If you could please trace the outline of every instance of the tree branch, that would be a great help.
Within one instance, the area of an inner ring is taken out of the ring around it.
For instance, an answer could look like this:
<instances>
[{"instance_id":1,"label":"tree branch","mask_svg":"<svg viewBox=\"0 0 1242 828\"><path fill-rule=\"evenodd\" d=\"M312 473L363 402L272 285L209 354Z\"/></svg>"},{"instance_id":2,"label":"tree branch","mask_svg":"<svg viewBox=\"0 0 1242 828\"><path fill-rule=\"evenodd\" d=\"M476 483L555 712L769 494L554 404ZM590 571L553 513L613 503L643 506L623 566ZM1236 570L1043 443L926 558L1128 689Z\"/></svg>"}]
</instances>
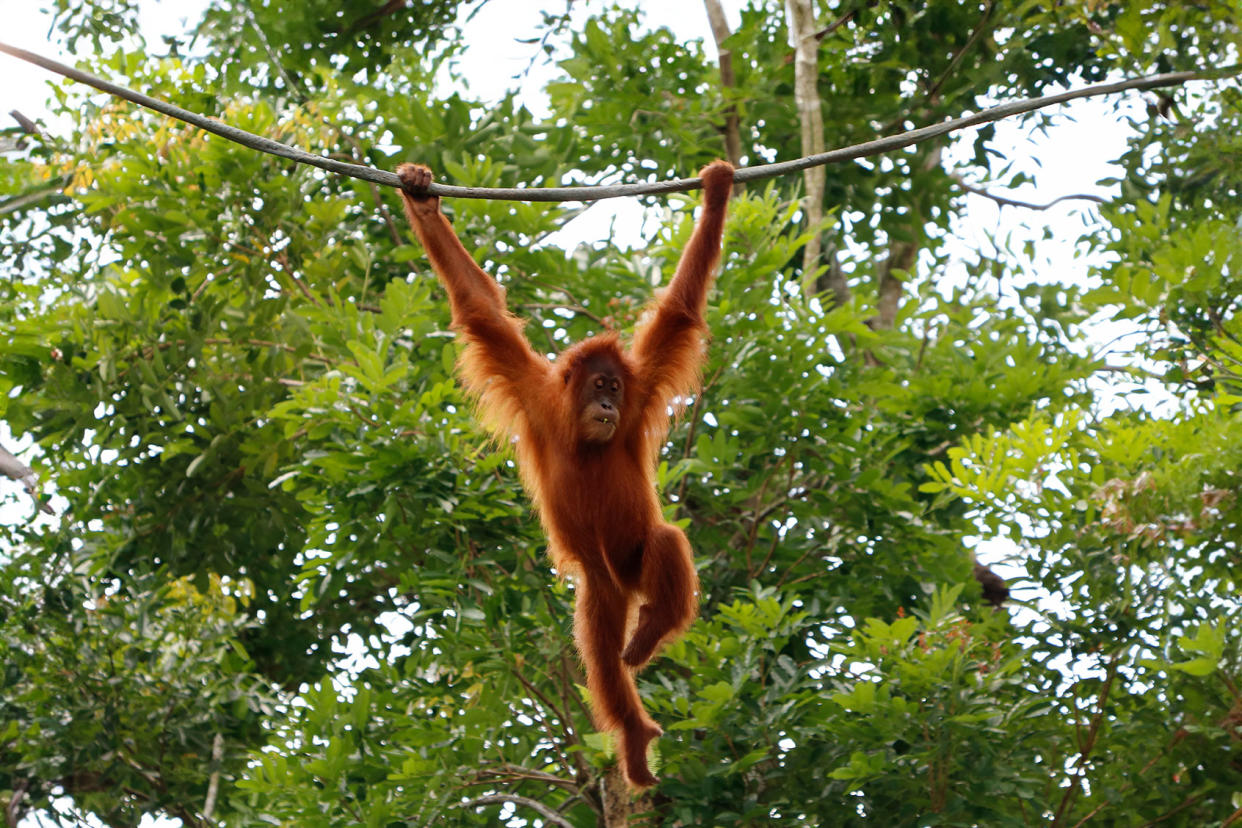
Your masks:
<instances>
[{"instance_id":1,"label":"tree branch","mask_svg":"<svg viewBox=\"0 0 1242 828\"><path fill-rule=\"evenodd\" d=\"M985 31L993 9L992 0L987 0L981 18L963 46L954 54L948 65L937 80L928 90L926 97L930 102L936 100L945 83L960 63L965 54L976 45Z\"/></svg>"},{"instance_id":2,"label":"tree branch","mask_svg":"<svg viewBox=\"0 0 1242 828\"><path fill-rule=\"evenodd\" d=\"M1088 772L1088 764L1104 723L1106 712L1106 704L1112 689L1121 655L1117 653L1112 656L1106 668L1104 680L1097 695L1094 713L1091 718L1085 737L1080 740L1079 752L1076 762L1077 766L1066 787L1060 804L1051 823L1053 827L1063 825L1071 805L1082 788L1082 783Z\"/></svg>"},{"instance_id":3,"label":"tree branch","mask_svg":"<svg viewBox=\"0 0 1242 828\"><path fill-rule=\"evenodd\" d=\"M1108 203L1106 198L1090 194L1066 194L1046 203L1040 204L1018 200L992 193L966 183L960 175L954 174L951 177L960 188L969 193L987 198L994 201L1001 207L1012 206L1041 211L1047 210L1061 202L1069 200L1086 200L1101 204Z\"/></svg>"},{"instance_id":4,"label":"tree branch","mask_svg":"<svg viewBox=\"0 0 1242 828\"><path fill-rule=\"evenodd\" d=\"M798 172L809 168L882 154L956 131L1078 99L1134 90L1147 90L1180 85L1193 80L1213 80L1242 74L1242 65L1215 69L1165 73L1084 87L1080 89L995 106L967 116L835 150L777 163L737 169L734 182L746 183ZM0 51L100 90L193 125L211 133L250 148L335 173L399 189L401 180L392 172L344 162L308 153L167 103L26 50L0 43ZM698 177L613 186L486 188L431 184L427 195L446 197L537 202L590 201L620 197L694 191L702 187Z\"/></svg>"},{"instance_id":5,"label":"tree branch","mask_svg":"<svg viewBox=\"0 0 1242 828\"><path fill-rule=\"evenodd\" d=\"M575 794L580 793L580 787L577 782L542 771L530 769L519 765L508 763L503 763L498 765L481 767L475 772L479 778L477 785L497 781L532 780L563 789Z\"/></svg>"},{"instance_id":6,"label":"tree branch","mask_svg":"<svg viewBox=\"0 0 1242 828\"><path fill-rule=\"evenodd\" d=\"M247 3L241 5L243 14L256 34L259 41L266 53L270 62L284 81L289 92L294 95L299 103L305 103L308 97L303 90L288 73L279 59L253 11Z\"/></svg>"},{"instance_id":7,"label":"tree branch","mask_svg":"<svg viewBox=\"0 0 1242 828\"><path fill-rule=\"evenodd\" d=\"M465 808L496 804L510 803L524 806L535 811L547 822L565 828L576 828L572 824L554 810L533 799L513 794L493 794L466 801L459 804L458 807Z\"/></svg>"},{"instance_id":8,"label":"tree branch","mask_svg":"<svg viewBox=\"0 0 1242 828\"><path fill-rule=\"evenodd\" d=\"M23 132L29 135L40 135L40 131L37 125L18 110L14 109L8 113L19 125Z\"/></svg>"},{"instance_id":9,"label":"tree branch","mask_svg":"<svg viewBox=\"0 0 1242 828\"><path fill-rule=\"evenodd\" d=\"M814 33L814 39L821 42L825 37L833 32L838 28L856 17L859 9L856 6L840 16L834 21L826 27Z\"/></svg>"},{"instance_id":10,"label":"tree branch","mask_svg":"<svg viewBox=\"0 0 1242 828\"><path fill-rule=\"evenodd\" d=\"M0 216L15 212L63 193L64 188L68 186L72 179L71 175L63 175L49 184L5 200L0 201Z\"/></svg>"}]
</instances>

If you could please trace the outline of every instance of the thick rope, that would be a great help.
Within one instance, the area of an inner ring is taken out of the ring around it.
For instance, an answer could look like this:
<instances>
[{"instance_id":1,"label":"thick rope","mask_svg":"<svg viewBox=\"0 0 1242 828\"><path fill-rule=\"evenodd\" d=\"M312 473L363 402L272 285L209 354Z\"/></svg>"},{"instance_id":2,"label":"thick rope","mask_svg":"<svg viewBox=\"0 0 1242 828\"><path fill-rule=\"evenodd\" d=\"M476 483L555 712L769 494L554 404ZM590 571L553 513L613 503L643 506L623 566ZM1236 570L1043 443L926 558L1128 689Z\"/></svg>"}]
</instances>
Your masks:
<instances>
[{"instance_id":1,"label":"thick rope","mask_svg":"<svg viewBox=\"0 0 1242 828\"><path fill-rule=\"evenodd\" d=\"M1241 67L1217 70L1172 72L1100 84L1046 96L1007 103L967 116L835 150L778 163L740 168L734 173L736 182L751 182L802 171L806 168L886 153L956 131L1078 99L1134 90L1145 90L1180 85L1193 80L1207 80L1239 74ZM336 173L399 189L400 181L395 173L318 156L245 131L129 89L35 53L0 43L0 51L149 109L183 121L247 147ZM540 202L591 201L619 197L691 191L702 187L698 177L622 185L531 188L486 188L431 184L428 194L445 197Z\"/></svg>"}]
</instances>

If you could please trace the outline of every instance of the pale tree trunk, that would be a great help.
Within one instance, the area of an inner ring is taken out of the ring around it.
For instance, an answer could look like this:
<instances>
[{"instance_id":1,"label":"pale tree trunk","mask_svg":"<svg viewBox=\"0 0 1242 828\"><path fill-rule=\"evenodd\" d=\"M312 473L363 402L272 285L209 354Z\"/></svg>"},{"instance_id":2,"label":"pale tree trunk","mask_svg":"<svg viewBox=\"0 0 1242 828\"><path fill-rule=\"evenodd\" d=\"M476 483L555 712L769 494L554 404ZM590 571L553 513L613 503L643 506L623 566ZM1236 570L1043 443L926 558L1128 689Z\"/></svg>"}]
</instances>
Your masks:
<instances>
[{"instance_id":1,"label":"pale tree trunk","mask_svg":"<svg viewBox=\"0 0 1242 828\"><path fill-rule=\"evenodd\" d=\"M805 156L822 153L824 149L824 126L817 83L818 73L818 41L816 37L816 19L813 0L786 0L787 23L790 45L794 51L795 85L795 102L801 122L801 155ZM816 166L803 171L805 192L802 207L807 229L817 228L822 221L826 171L823 166ZM816 291L816 273L821 262L822 242L818 232L814 232L804 249L802 285L803 294L808 297Z\"/></svg>"},{"instance_id":2,"label":"pale tree trunk","mask_svg":"<svg viewBox=\"0 0 1242 828\"><path fill-rule=\"evenodd\" d=\"M718 0L704 0L711 28L718 50L718 57L722 87L727 97L735 87L735 79L731 51L724 48L723 44L730 34L728 24L723 10ZM739 120L736 103L730 103L726 110L726 119L724 132L727 160L737 168L741 165L741 148Z\"/></svg>"}]
</instances>

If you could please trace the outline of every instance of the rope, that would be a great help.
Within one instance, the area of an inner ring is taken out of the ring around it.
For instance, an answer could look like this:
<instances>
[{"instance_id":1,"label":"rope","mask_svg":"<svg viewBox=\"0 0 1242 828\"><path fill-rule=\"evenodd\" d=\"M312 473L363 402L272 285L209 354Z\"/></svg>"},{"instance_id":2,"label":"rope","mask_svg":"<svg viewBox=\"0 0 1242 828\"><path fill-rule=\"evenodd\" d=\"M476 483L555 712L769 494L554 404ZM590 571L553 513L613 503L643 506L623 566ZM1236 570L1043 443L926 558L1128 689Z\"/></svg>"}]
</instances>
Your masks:
<instances>
[{"instance_id":1,"label":"rope","mask_svg":"<svg viewBox=\"0 0 1242 828\"><path fill-rule=\"evenodd\" d=\"M1082 98L1180 85L1193 80L1205 80L1231 76L1242 72L1242 66L1216 70L1171 72L1094 85L1042 97L1011 102L937 124L834 150L787 161L736 169L735 182L753 182L801 171L807 168L882 154L963 129ZM0 42L0 51L131 102L198 127L206 131L255 150L380 185L401 188L400 179L391 172L323 157L259 136L127 88L37 54ZM698 177L622 185L531 188L492 188L456 186L432 183L427 194L444 197L541 202L591 201L620 197L691 191L702 187Z\"/></svg>"}]
</instances>

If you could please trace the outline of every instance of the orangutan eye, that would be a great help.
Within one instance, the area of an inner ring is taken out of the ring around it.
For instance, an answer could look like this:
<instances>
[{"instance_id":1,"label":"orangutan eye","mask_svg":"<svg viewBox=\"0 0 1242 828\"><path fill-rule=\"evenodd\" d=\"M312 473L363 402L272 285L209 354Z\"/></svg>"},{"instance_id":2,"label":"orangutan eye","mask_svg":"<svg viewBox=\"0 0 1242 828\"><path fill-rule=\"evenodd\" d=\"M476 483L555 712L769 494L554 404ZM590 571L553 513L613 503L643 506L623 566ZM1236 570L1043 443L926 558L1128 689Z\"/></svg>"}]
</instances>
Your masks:
<instances>
[{"instance_id":1,"label":"orangutan eye","mask_svg":"<svg viewBox=\"0 0 1242 828\"><path fill-rule=\"evenodd\" d=\"M604 386L604 379L596 377L594 384L597 389L602 389Z\"/></svg>"}]
</instances>

